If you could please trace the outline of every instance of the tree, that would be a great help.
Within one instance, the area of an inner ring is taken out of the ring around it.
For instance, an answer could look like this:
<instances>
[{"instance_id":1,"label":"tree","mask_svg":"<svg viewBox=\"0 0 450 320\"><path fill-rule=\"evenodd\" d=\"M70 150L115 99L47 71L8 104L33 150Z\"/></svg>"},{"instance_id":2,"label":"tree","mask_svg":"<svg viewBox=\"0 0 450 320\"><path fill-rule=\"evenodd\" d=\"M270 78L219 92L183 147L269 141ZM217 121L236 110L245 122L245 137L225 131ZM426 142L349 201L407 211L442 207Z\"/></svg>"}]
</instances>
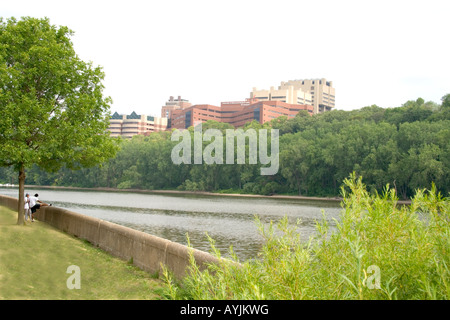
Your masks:
<instances>
[{"instance_id":1,"label":"tree","mask_svg":"<svg viewBox=\"0 0 450 320\"><path fill-rule=\"evenodd\" d=\"M445 119L450 120L450 94L446 94L446 95L442 97L441 112L442 114L441 119Z\"/></svg>"},{"instance_id":2,"label":"tree","mask_svg":"<svg viewBox=\"0 0 450 320\"><path fill-rule=\"evenodd\" d=\"M109 136L107 129L109 122L109 97L104 98L102 92L104 88L102 81L104 77L101 67L94 67L91 62L87 63L81 60L75 52L70 38L74 32L64 26L55 26L50 24L49 19L39 19L26 17L18 21L13 17L5 21L0 17L0 166L13 166L19 174L19 195L18 224L24 224L23 214L25 170L35 164L47 171L56 171L64 165L72 170L101 163L115 154L117 150L116 144Z\"/></svg>"},{"instance_id":3,"label":"tree","mask_svg":"<svg viewBox=\"0 0 450 320\"><path fill-rule=\"evenodd\" d=\"M308 175L310 174L311 156L313 145L310 141L305 139L298 133L294 135L289 134L282 137L282 144L283 148L280 153L281 175L287 180L288 184L298 192L298 195L302 195L302 189L306 191L308 190L307 183Z\"/></svg>"}]
</instances>

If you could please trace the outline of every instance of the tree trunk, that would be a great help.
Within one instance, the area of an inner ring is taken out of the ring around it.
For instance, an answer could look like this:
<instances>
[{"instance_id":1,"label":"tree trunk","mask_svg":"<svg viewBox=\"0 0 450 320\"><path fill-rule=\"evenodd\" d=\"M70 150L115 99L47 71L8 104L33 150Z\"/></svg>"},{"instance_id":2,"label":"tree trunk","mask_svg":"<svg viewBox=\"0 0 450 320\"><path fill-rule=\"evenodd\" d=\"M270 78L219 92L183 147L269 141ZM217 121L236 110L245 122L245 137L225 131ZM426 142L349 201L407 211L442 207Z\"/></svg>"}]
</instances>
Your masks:
<instances>
[{"instance_id":1,"label":"tree trunk","mask_svg":"<svg viewBox=\"0 0 450 320\"><path fill-rule=\"evenodd\" d=\"M20 164L19 171L19 187L18 208L18 217L17 224L19 225L23 225L25 224L24 215L24 195L25 175L25 169L23 164Z\"/></svg>"}]
</instances>

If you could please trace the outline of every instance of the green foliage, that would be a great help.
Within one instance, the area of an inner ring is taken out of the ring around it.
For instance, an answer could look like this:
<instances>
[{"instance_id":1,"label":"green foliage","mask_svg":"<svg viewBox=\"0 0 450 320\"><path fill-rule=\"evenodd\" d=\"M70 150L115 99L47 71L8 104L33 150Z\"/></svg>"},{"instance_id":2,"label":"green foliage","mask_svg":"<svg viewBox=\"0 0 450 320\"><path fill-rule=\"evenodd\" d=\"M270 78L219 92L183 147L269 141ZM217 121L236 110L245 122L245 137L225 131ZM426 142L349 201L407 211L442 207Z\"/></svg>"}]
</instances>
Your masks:
<instances>
[{"instance_id":1,"label":"green foliage","mask_svg":"<svg viewBox=\"0 0 450 320\"><path fill-rule=\"evenodd\" d=\"M45 169L55 171L64 164L74 168L98 163L104 161L113 154L114 147L107 134L109 104L111 98L103 98L102 91L104 87L100 81L105 77L100 67L96 67L79 59L74 50L70 37L74 33L66 27L57 27L50 24L48 19L23 18L20 22L13 18L0 23L0 105L2 116L0 120L1 135L0 140L1 151L0 160L1 165L16 165L23 164L28 167L35 163Z\"/></svg>"},{"instance_id":2,"label":"green foliage","mask_svg":"<svg viewBox=\"0 0 450 320\"><path fill-rule=\"evenodd\" d=\"M58 27L51 25L48 19L39 19L26 17L18 21L14 18L4 21L0 17L0 113L0 166L12 166L19 175L19 203L23 200L23 187L25 179L25 169L36 165L47 171L55 172L64 165L71 170L102 163L115 154L117 150L116 144L109 136L107 130L109 123L109 109L110 97L104 98L102 92L104 88L102 82L104 74L100 67L96 67L79 59L74 50L70 38L74 33L65 26ZM22 215L19 211L19 222Z\"/></svg>"},{"instance_id":3,"label":"green foliage","mask_svg":"<svg viewBox=\"0 0 450 320\"><path fill-rule=\"evenodd\" d=\"M393 186L399 196L404 199L411 198L418 187L430 189L432 180L443 195L450 192L450 120L446 115L446 110L450 110L450 94L442 97L442 105L420 99L408 101L398 108L384 109L374 105L351 111L337 110L311 116L301 112L294 118L281 117L262 125L256 121L246 124L243 130L278 129L280 133L279 172L272 176L260 176L261 163L249 164L247 141L245 164L236 164L237 148L235 144L235 164L173 164L171 160L171 152L177 142L171 141L171 132L156 132L146 137L138 136L122 141L118 155L99 167L74 171L67 167L50 175L32 166L27 177L30 184L46 184L72 186L150 189L173 189L193 191L208 191L233 190L237 192L257 194L280 194L339 197L341 182L353 171L364 177L369 192L382 192L386 184ZM233 129L230 125L207 120L202 126L203 130L214 128L222 131L224 146L226 130ZM10 171L0 168L0 181L11 182ZM194 130L192 126L189 131L193 142ZM209 145L211 141L203 141L203 148ZM191 151L192 163L194 152Z\"/></svg>"},{"instance_id":4,"label":"green foliage","mask_svg":"<svg viewBox=\"0 0 450 320\"><path fill-rule=\"evenodd\" d=\"M450 299L450 251L450 202L439 194L434 186L429 190L418 190L410 206L399 206L393 189L386 186L382 194L370 194L362 182L362 178L352 174L345 182L341 189L343 197L343 210L335 228L331 229L327 220L316 221L317 234L306 243L301 241L296 224L290 224L286 217L277 224L264 225L256 216L256 222L265 242L258 259L246 261L239 264L231 248L230 255L233 259L223 259L210 238L212 252L222 261L218 264L212 264L204 271L200 271L192 258L189 276L176 283L167 271L164 276L171 289L165 292L166 299L191 299L198 300L221 299L239 300L244 299L256 300L265 299L377 299L446 299Z\"/></svg>"}]
</instances>

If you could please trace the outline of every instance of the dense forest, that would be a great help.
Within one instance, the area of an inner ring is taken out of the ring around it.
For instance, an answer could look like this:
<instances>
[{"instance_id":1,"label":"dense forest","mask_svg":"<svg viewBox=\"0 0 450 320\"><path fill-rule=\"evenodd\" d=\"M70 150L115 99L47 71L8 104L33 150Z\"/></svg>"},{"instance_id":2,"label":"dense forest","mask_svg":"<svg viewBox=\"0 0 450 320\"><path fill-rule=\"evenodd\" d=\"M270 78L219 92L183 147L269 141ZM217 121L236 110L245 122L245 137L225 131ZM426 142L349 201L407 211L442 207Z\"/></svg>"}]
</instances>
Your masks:
<instances>
[{"instance_id":1,"label":"dense forest","mask_svg":"<svg viewBox=\"0 0 450 320\"><path fill-rule=\"evenodd\" d=\"M74 171L64 168L56 172L47 172L35 166L27 169L26 184L87 187L104 187L126 189L175 189L179 190L248 193L261 194L283 194L317 196L338 196L342 182L352 171L363 177L364 182L369 190L381 192L387 184L396 189L400 198L409 198L417 188L431 188L432 182L445 197L450 191L450 93L442 98L442 103L426 102L421 98L409 101L398 107L385 109L374 105L351 111L336 110L311 116L302 111L294 118L280 117L262 125L255 121L247 124L243 129L279 129L279 169L276 175L260 175L260 167L268 165L249 164L247 151L245 164L179 164L174 164L171 159L172 149L180 142L171 140L171 132L158 132L145 136L135 136L130 140L117 139L121 147L116 157L99 166ZM0 168L0 183L17 183L17 174L13 168ZM208 120L203 126L203 131L213 127L222 131L225 141L225 129L235 129L230 125ZM191 127L189 131L192 136L195 130ZM212 143L205 141L204 146Z\"/></svg>"}]
</instances>

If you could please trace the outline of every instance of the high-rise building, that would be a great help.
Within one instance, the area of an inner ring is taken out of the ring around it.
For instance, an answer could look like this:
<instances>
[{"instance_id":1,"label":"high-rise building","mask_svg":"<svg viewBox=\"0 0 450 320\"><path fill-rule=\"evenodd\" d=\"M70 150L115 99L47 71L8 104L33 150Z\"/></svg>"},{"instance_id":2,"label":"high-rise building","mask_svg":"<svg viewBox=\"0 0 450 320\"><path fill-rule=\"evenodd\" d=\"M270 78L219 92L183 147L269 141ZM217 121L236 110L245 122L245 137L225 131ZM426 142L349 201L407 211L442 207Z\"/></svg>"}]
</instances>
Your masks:
<instances>
[{"instance_id":1,"label":"high-rise building","mask_svg":"<svg viewBox=\"0 0 450 320\"><path fill-rule=\"evenodd\" d=\"M314 107L314 112L317 113L332 110L335 106L335 89L332 85L332 81L328 81L324 78L319 79L310 79L294 80L290 80L286 82L282 82L280 87L292 86L296 89L300 89L311 94L312 100L312 104Z\"/></svg>"},{"instance_id":2,"label":"high-rise building","mask_svg":"<svg viewBox=\"0 0 450 320\"><path fill-rule=\"evenodd\" d=\"M261 101L280 101L293 104L309 104L313 106L315 114L326 111L332 110L335 106L335 88L333 88L331 81L327 81L324 77L320 79L312 79L290 80L285 82L281 82L281 85L276 89L272 87L268 90L257 90L255 87L250 94L250 98L256 98Z\"/></svg>"}]
</instances>

